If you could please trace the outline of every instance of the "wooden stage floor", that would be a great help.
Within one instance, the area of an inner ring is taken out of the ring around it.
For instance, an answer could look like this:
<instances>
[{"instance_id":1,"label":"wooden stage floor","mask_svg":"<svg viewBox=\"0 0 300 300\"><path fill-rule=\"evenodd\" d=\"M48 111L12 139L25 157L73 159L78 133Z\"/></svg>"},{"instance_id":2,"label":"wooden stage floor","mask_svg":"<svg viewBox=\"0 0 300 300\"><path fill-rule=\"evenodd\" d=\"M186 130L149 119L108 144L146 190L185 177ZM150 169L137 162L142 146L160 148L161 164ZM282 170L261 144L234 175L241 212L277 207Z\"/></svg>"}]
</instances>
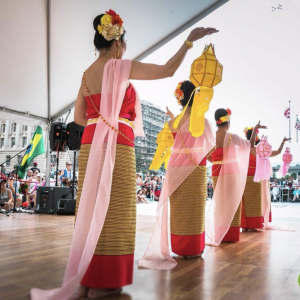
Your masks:
<instances>
[{"instance_id":1,"label":"wooden stage floor","mask_svg":"<svg viewBox=\"0 0 300 300\"><path fill-rule=\"evenodd\" d=\"M224 243L219 247L206 247L203 257L191 260L178 260L178 266L170 271L142 270L137 268L137 260L142 256L150 237L155 220L155 216L143 215L137 215L137 229L134 280L133 285L125 287L122 295L106 298L110 300L192 300L196 299L243 300L278 299L289 300L300 299L300 287L298 283L298 277L300 273L300 203L284 205L280 204L272 206L274 223L289 228L297 229L297 232L269 231L242 233L240 243ZM17 213L8 217L0 214L0 300L10 300L29 299L29 288L36 287L47 289L56 287L61 284L67 260L73 229L74 216L65 216Z\"/></svg>"}]
</instances>

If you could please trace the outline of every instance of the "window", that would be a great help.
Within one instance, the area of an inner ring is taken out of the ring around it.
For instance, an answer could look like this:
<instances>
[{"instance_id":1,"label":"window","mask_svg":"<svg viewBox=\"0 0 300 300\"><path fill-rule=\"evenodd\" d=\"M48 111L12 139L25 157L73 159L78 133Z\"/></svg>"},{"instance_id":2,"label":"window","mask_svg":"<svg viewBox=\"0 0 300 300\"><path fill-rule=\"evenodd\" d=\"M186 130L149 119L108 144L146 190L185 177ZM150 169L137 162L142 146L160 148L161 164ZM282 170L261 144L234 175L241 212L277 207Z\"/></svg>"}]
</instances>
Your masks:
<instances>
[{"instance_id":1,"label":"window","mask_svg":"<svg viewBox=\"0 0 300 300\"><path fill-rule=\"evenodd\" d=\"M11 157L12 156L8 155L6 157L6 166L10 166L10 161Z\"/></svg>"},{"instance_id":2,"label":"window","mask_svg":"<svg viewBox=\"0 0 300 300\"><path fill-rule=\"evenodd\" d=\"M4 146L4 138L1 138L0 144L0 148Z\"/></svg>"},{"instance_id":3,"label":"window","mask_svg":"<svg viewBox=\"0 0 300 300\"><path fill-rule=\"evenodd\" d=\"M34 126L32 126L33 131L35 131L37 127L35 124Z\"/></svg>"},{"instance_id":4,"label":"window","mask_svg":"<svg viewBox=\"0 0 300 300\"><path fill-rule=\"evenodd\" d=\"M1 124L1 132L4 133L5 133L6 125L7 124Z\"/></svg>"},{"instance_id":5,"label":"window","mask_svg":"<svg viewBox=\"0 0 300 300\"><path fill-rule=\"evenodd\" d=\"M11 140L11 147L15 146L15 137L12 137Z\"/></svg>"},{"instance_id":6,"label":"window","mask_svg":"<svg viewBox=\"0 0 300 300\"><path fill-rule=\"evenodd\" d=\"M23 155L18 155L18 164L20 165L22 161Z\"/></svg>"},{"instance_id":7,"label":"window","mask_svg":"<svg viewBox=\"0 0 300 300\"><path fill-rule=\"evenodd\" d=\"M28 130L28 126L27 125L23 125L22 127L22 131L27 131Z\"/></svg>"},{"instance_id":8,"label":"window","mask_svg":"<svg viewBox=\"0 0 300 300\"><path fill-rule=\"evenodd\" d=\"M17 124L16 123L12 123L11 128L11 132L16 132L16 128Z\"/></svg>"},{"instance_id":9,"label":"window","mask_svg":"<svg viewBox=\"0 0 300 300\"><path fill-rule=\"evenodd\" d=\"M64 119L62 118L58 118L57 122L59 122L63 123L64 121Z\"/></svg>"},{"instance_id":10,"label":"window","mask_svg":"<svg viewBox=\"0 0 300 300\"><path fill-rule=\"evenodd\" d=\"M27 144L27 137L22 137L22 145L24 148Z\"/></svg>"}]
</instances>

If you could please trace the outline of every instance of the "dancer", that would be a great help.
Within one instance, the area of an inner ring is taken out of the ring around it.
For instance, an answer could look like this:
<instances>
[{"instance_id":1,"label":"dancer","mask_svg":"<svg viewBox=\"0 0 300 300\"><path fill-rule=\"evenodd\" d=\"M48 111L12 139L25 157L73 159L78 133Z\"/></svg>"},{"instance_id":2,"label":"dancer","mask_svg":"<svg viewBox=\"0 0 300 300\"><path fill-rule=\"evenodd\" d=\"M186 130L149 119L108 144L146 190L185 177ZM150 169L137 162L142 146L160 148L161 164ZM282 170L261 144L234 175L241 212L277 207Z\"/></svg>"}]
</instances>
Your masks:
<instances>
[{"instance_id":1,"label":"dancer","mask_svg":"<svg viewBox=\"0 0 300 300\"><path fill-rule=\"evenodd\" d=\"M241 201L245 186L250 150L250 146L254 146L255 135L252 136L250 142L242 139L237 135L228 132L230 126L231 110L219 109L215 113L215 118L218 129L216 133L216 148L211 156L213 165L212 168L212 175L214 194L207 214L206 225L206 233L208 244L217 246L222 242L230 242L239 241L240 237L241 215ZM266 128L258 123L255 128Z\"/></svg>"},{"instance_id":2,"label":"dancer","mask_svg":"<svg viewBox=\"0 0 300 300\"><path fill-rule=\"evenodd\" d=\"M263 219L262 198L262 182L255 182L254 177L256 169L256 146L260 141L259 137L257 136L258 132L257 130L254 130L255 140L255 146L251 147L249 160L249 164L247 176L247 180L243 197L243 202L242 221L242 228L248 231L256 231L256 229L263 228L264 218ZM284 138L278 150L272 151L271 157L279 155L282 151L285 142L291 139ZM247 140L250 140L253 134L253 127L247 127L244 131ZM272 220L272 214L270 209L269 222L273 221Z\"/></svg>"},{"instance_id":3,"label":"dancer","mask_svg":"<svg viewBox=\"0 0 300 300\"><path fill-rule=\"evenodd\" d=\"M134 137L143 135L140 100L132 84L127 79L147 80L165 78L173 75L182 62L186 53L192 46L192 42L218 31L212 28L195 28L174 56L164 65L147 64L121 59L126 50L125 34L122 18L110 9L107 13L95 17L93 25L95 30L94 45L100 52L99 58L88 68L83 77L75 107L75 122L84 126L87 125L83 135L79 161L79 185L77 201L77 213L74 233L67 267L62 288L50 291L32 290L31 294L32 300L67 299L84 296L92 299L112 294L120 293L122 286L132 283L135 240L136 212L136 199ZM80 291L76 290L81 281ZM120 189L120 186L127 188L124 194L124 188Z\"/></svg>"},{"instance_id":4,"label":"dancer","mask_svg":"<svg viewBox=\"0 0 300 300\"><path fill-rule=\"evenodd\" d=\"M207 180L206 155L213 149L215 136L213 130L209 122L206 122L205 137L211 144L206 147L206 152L201 152L201 161L197 162L197 166L194 167L192 161L188 158L194 151L201 150L201 148L190 148L187 150L190 154L182 153L187 156L185 163L190 166L193 166L192 172L186 178L182 177L182 182L170 196L170 217L171 247L173 252L180 258L192 258L200 256L204 250L205 246L205 208L207 192ZM193 103L195 86L189 81L185 81L180 85L180 89L184 94L177 98L183 110L186 105L189 105L183 117L180 122L178 128L174 128L175 117L169 123L169 127L175 139L179 140L180 150L184 152L184 143L180 142L183 135L185 140L192 139L191 134L188 130L183 131L185 123L190 123L186 120L189 120ZM174 149L173 159L178 150ZM180 168L186 168L183 163ZM174 180L170 174L170 181ZM177 172L182 173L179 167ZM170 113L168 109L167 113Z\"/></svg>"},{"instance_id":5,"label":"dancer","mask_svg":"<svg viewBox=\"0 0 300 300\"><path fill-rule=\"evenodd\" d=\"M176 266L176 262L170 255L168 240L168 200L170 197L170 209L171 245L173 252L177 254L179 258L192 258L200 256L205 246L205 234L204 225L206 197L207 193L206 160L206 155L213 149L215 141L215 135L212 126L207 119L205 122L205 129L203 135L199 137L193 137L189 129L191 112L193 104L195 90L195 86L189 81L184 81L179 84L176 90L175 95L179 103L185 111L184 115L173 119L169 123L169 127L174 137L174 144L168 165L166 174L159 201L157 212L157 223L152 237L147 250L143 257L139 262L139 266L154 269L163 269L167 270ZM173 115L168 110L166 114Z\"/></svg>"}]
</instances>

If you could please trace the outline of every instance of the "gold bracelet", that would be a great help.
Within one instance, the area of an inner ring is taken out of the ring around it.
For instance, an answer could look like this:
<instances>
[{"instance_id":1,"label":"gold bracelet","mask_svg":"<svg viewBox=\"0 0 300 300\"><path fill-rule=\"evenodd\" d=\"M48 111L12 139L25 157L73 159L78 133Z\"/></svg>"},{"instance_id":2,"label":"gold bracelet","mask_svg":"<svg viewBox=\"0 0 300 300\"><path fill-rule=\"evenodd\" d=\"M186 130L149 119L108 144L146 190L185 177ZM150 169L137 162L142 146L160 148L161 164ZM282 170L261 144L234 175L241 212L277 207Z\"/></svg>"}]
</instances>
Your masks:
<instances>
[{"instance_id":1,"label":"gold bracelet","mask_svg":"<svg viewBox=\"0 0 300 300\"><path fill-rule=\"evenodd\" d=\"M189 50L190 49L193 47L193 42L191 42L187 40L184 42Z\"/></svg>"}]
</instances>

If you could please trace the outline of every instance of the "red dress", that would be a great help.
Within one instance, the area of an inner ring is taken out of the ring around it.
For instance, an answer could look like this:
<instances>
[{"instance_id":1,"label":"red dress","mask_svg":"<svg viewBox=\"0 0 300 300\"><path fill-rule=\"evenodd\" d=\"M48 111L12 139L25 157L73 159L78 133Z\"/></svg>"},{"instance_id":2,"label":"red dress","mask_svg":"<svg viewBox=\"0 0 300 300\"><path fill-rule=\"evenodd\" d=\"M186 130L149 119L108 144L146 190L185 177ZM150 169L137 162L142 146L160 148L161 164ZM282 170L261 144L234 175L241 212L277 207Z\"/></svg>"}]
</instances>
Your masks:
<instances>
[{"instance_id":1,"label":"red dress","mask_svg":"<svg viewBox=\"0 0 300 300\"><path fill-rule=\"evenodd\" d=\"M239 241L240 239L240 219L239 222L239 226L232 226L232 224L224 237L222 241L225 242L230 242ZM223 148L217 148L212 154L212 161L214 162L218 161L222 161L223 157ZM218 164L213 164L212 167L212 177L214 183L219 175L222 167L222 165ZM234 218L235 220L236 216L236 214ZM231 196L229 195L228 195L229 197Z\"/></svg>"},{"instance_id":2,"label":"red dress","mask_svg":"<svg viewBox=\"0 0 300 300\"><path fill-rule=\"evenodd\" d=\"M171 231L171 243L172 251L178 255L188 256L191 255L196 255L201 254L205 247L205 231L201 232L203 233L197 234L189 234L188 231L186 235L173 234ZM191 197L188 201L206 201L206 197L203 199L199 199ZM184 199L182 199L182 210L189 210L189 207L184 206ZM206 158L205 156L199 165L206 166ZM177 224L176 218L176 214L173 220L171 217L171 222L176 222ZM201 218L201 213L203 213L203 218L205 214L199 210L199 218ZM205 190L207 194L207 182L205 182ZM188 190L186 192L189 196L192 192ZM172 209L172 198L170 201L171 211ZM172 133L175 139L176 133ZM180 226L180 224L177 225ZM180 220L183 221L185 220Z\"/></svg>"},{"instance_id":3,"label":"red dress","mask_svg":"<svg viewBox=\"0 0 300 300\"><path fill-rule=\"evenodd\" d=\"M133 271L134 255L96 255L94 254L89 266L81 282L82 285L94 288L118 288L132 283L133 277ZM132 121L136 118L135 107L136 96L134 88L130 85L126 91L119 116ZM96 126L96 124L90 124L85 127L82 139L81 144L91 144L93 139ZM89 97L87 95L85 98L87 105L87 112L86 119L98 118L98 114L92 104ZM118 128L125 136L134 141L134 133L131 127L120 122ZM119 133L117 139L117 144L121 144L133 147L135 146L122 136ZM91 95L92 100L97 108L100 107L101 99L101 94Z\"/></svg>"}]
</instances>

